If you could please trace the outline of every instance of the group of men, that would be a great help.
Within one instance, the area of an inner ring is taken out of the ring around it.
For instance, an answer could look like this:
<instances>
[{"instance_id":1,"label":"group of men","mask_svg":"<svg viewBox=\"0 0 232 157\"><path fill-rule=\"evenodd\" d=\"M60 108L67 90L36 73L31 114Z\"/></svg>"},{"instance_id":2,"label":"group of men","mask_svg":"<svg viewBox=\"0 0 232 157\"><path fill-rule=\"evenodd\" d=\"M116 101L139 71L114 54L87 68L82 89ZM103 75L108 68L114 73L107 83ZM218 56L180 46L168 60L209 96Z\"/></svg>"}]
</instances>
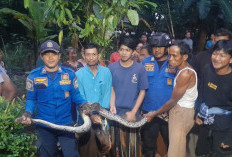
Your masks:
<instances>
[{"instance_id":1,"label":"group of men","mask_svg":"<svg viewBox=\"0 0 232 157\"><path fill-rule=\"evenodd\" d=\"M110 129L106 127L111 133L111 137L113 146L109 155L117 157L123 156L132 157L140 156L149 157L154 157L157 150L156 141L160 131L165 143L168 147L168 157L185 157L186 153L186 136L192 128L194 124L194 113L197 113L196 120L199 125L205 124L202 127L213 132L214 140L213 152L217 154L224 153L224 150L220 150L221 143L229 149L232 141L231 124L232 97L231 93L232 87L230 83L232 75L230 64L232 61L232 40L219 40L209 54L209 61L200 67L205 70L201 72L200 79L195 70L188 62L191 51L190 47L183 41L176 41L172 45L169 37L165 32L152 35L148 43L152 50L152 54L143 60L141 64L132 60L131 57L136 46L134 40L130 38L120 39L118 52L120 56L120 60L109 65L108 68L99 65L99 53L98 46L93 43L86 44L84 48L84 58L87 64L75 73L70 69L57 65L60 58L60 47L55 41L47 41L41 45L41 57L45 65L32 71L28 77L26 85L27 93L26 109L22 117L22 124L31 124L31 119L36 108L36 118L42 119L60 125L72 125L71 103L74 103L77 107L88 102L96 102L113 113L121 116L128 121L135 122L142 116L147 118L147 122L141 129L134 129L125 127L115 122L109 122ZM76 142L78 142L78 148L80 156L88 156L95 157L102 156L99 146L99 142L96 138L97 130L102 127L102 123L107 123L107 120L94 112L90 116L93 124L90 131L80 136L79 140L76 140L74 134L62 131L58 131L41 125L36 125L36 130L38 137L37 145L40 156L57 156L57 141L61 145L63 156L72 157L78 156ZM198 92L197 87L202 90L199 93L201 99L198 100L200 110L194 111L195 102L198 96ZM191 61L195 61L195 65L202 62L197 60L197 56ZM225 117L229 120L224 122Z\"/></svg>"}]
</instances>

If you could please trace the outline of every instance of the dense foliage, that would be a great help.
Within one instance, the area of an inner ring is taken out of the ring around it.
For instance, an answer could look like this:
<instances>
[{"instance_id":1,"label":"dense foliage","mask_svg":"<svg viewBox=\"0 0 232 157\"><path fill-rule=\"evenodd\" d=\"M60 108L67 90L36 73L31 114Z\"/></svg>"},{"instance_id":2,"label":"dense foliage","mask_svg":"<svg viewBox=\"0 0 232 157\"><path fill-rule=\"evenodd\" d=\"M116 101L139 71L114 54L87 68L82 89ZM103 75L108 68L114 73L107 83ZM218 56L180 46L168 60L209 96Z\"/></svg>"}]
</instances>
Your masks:
<instances>
[{"instance_id":1,"label":"dense foliage","mask_svg":"<svg viewBox=\"0 0 232 157\"><path fill-rule=\"evenodd\" d=\"M38 53L38 47L43 40L52 39L60 42L63 47L72 46L76 47L81 45L85 42L97 42L101 47L102 56L105 60L117 47L117 42L118 36L115 32L115 30L135 32L138 34L142 32L148 32L148 33L161 31L166 32L179 39L184 38L184 32L189 29L193 35L195 46L195 50L202 50L207 36L220 27L231 28L232 22L232 0L170 0L84 0L68 0L26 0L22 1L12 0L1 0L0 5L0 48L3 49L4 45L15 43L22 41L24 49L28 49L32 52L24 51L24 55L30 58L24 59L27 64L32 63L34 66ZM31 65L29 69L33 68Z\"/></svg>"},{"instance_id":2,"label":"dense foliage","mask_svg":"<svg viewBox=\"0 0 232 157\"><path fill-rule=\"evenodd\" d=\"M24 109L25 102L25 98L23 96L21 99L19 98L15 101L11 102L5 101L1 96L0 98L0 149L0 156L7 156L18 157L27 156L27 157L31 156L31 157L35 156L36 148L35 144L36 136L30 132L28 131L26 127L20 124L15 123L14 120L21 115Z\"/></svg>"}]
</instances>

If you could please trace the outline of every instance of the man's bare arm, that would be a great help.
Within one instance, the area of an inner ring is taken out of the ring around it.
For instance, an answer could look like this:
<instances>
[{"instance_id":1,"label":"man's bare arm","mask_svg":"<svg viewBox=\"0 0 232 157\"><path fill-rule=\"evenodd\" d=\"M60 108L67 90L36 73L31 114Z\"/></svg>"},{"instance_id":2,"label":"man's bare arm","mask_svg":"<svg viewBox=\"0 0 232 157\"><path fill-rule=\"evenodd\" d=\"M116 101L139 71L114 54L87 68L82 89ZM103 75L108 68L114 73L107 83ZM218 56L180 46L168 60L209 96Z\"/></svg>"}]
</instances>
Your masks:
<instances>
[{"instance_id":1,"label":"man's bare arm","mask_svg":"<svg viewBox=\"0 0 232 157\"><path fill-rule=\"evenodd\" d=\"M151 114L146 114L143 116L147 117L148 121L152 120L154 117L171 109L183 96L191 83L191 77L193 77L194 73L192 71L188 70L182 72L181 73L178 78L176 82L176 84L173 90L171 98L158 110L154 112Z\"/></svg>"},{"instance_id":2,"label":"man's bare arm","mask_svg":"<svg viewBox=\"0 0 232 157\"><path fill-rule=\"evenodd\" d=\"M117 111L116 110L115 102L116 98L114 89L112 86L111 90L111 94L110 103L110 111L115 114L116 114Z\"/></svg>"},{"instance_id":3,"label":"man's bare arm","mask_svg":"<svg viewBox=\"0 0 232 157\"><path fill-rule=\"evenodd\" d=\"M15 98L16 90L14 85L11 81L10 78L4 75L3 74L4 83L2 85L2 95L5 99L10 101L13 100L14 96Z\"/></svg>"},{"instance_id":4,"label":"man's bare arm","mask_svg":"<svg viewBox=\"0 0 232 157\"><path fill-rule=\"evenodd\" d=\"M142 103L144 99L146 91L145 90L141 90L139 93L139 95L136 101L136 103L132 110L130 111L136 114Z\"/></svg>"},{"instance_id":5,"label":"man's bare arm","mask_svg":"<svg viewBox=\"0 0 232 157\"><path fill-rule=\"evenodd\" d=\"M145 96L146 91L145 90L141 90L139 93L139 95L136 101L135 105L131 111L126 113L126 120L131 121L135 121L136 120L136 116L135 116L142 103Z\"/></svg>"}]
</instances>

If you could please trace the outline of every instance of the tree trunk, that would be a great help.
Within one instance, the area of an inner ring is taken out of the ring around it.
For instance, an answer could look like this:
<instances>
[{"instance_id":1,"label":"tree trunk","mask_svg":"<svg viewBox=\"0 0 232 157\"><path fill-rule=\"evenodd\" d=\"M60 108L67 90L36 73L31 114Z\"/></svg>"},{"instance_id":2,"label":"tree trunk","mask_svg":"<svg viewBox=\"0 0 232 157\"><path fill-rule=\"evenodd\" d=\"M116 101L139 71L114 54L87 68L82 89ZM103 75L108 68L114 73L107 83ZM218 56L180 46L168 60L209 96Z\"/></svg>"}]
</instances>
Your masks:
<instances>
[{"instance_id":1,"label":"tree trunk","mask_svg":"<svg viewBox=\"0 0 232 157\"><path fill-rule=\"evenodd\" d=\"M33 53L34 58L32 59L34 59L33 64L35 67L38 55L38 41L35 39L33 39L33 43L34 55Z\"/></svg>"},{"instance_id":2,"label":"tree trunk","mask_svg":"<svg viewBox=\"0 0 232 157\"><path fill-rule=\"evenodd\" d=\"M200 36L199 34L199 39L197 48L197 52L203 51L205 46L206 40L205 41L207 34L205 29L201 29Z\"/></svg>"},{"instance_id":3,"label":"tree trunk","mask_svg":"<svg viewBox=\"0 0 232 157\"><path fill-rule=\"evenodd\" d=\"M169 0L167 0L168 13L171 27L171 31L172 37L176 38L175 37L175 35L173 25L172 19L170 11L170 7Z\"/></svg>"}]
</instances>

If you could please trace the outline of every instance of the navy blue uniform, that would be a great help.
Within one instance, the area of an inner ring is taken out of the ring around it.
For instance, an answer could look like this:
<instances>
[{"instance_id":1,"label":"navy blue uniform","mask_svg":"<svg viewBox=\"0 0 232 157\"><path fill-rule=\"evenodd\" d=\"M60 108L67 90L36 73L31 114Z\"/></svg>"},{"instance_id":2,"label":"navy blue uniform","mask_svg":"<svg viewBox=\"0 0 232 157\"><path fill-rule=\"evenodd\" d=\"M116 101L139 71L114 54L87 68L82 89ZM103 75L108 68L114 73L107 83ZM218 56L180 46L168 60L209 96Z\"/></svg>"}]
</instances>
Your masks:
<instances>
[{"instance_id":1,"label":"navy blue uniform","mask_svg":"<svg viewBox=\"0 0 232 157\"><path fill-rule=\"evenodd\" d=\"M169 67L168 60L164 61L163 65L159 68L159 66L157 62L154 57L155 56L150 56L141 61L144 66L147 73L149 85L149 89L146 92L146 93L142 106L143 113L146 113L150 111L154 111L157 110L163 106L170 98L172 93L173 87L174 78L176 73L176 69L170 69ZM160 132L163 138L166 145L168 145L168 123L163 120L159 118L155 117L151 122L144 125L141 130L141 137L143 144L142 150L145 157L148 156L154 156L154 155L156 151L156 142L158 135L159 131Z\"/></svg>"},{"instance_id":2,"label":"navy blue uniform","mask_svg":"<svg viewBox=\"0 0 232 157\"><path fill-rule=\"evenodd\" d=\"M142 63L144 66L147 73L149 85L149 89L146 91L146 95L143 102L142 106L142 110L147 111L147 112L157 110L169 100L171 96L173 88L173 83L176 71L174 70L176 69L170 69L168 65L168 61L166 60L163 64L161 68L159 68L158 64L154 57L153 56L149 56L142 61Z\"/></svg>"},{"instance_id":3,"label":"navy blue uniform","mask_svg":"<svg viewBox=\"0 0 232 157\"><path fill-rule=\"evenodd\" d=\"M81 96L77 87L78 86L77 81L75 75L69 68L61 67L58 70L53 80L43 67L39 67L41 68L34 69L28 77L27 80L27 93L26 110L33 114L33 113L37 105L37 113L36 118L41 119L57 124L66 125L72 123L72 117L70 112L71 110L71 102L75 102L78 106L87 102Z\"/></svg>"},{"instance_id":4,"label":"navy blue uniform","mask_svg":"<svg viewBox=\"0 0 232 157\"><path fill-rule=\"evenodd\" d=\"M29 111L32 115L36 107L37 111L36 114L36 118L48 121L56 124L63 125L68 125L72 123L71 106L71 102L73 102L77 105L81 105L87 102L83 99L80 94L78 88L77 80L74 73L68 68L60 66L58 71L54 73L50 73L46 71L44 67L40 67L36 69L34 69L28 77L26 85L27 91L26 111ZM59 143L60 142L64 156L77 156L77 154L75 146L76 142L74 134L55 130L45 127L41 126L37 126L37 131L39 139L38 144L39 151L41 156L52 156L56 155L56 144L59 139Z\"/></svg>"}]
</instances>

